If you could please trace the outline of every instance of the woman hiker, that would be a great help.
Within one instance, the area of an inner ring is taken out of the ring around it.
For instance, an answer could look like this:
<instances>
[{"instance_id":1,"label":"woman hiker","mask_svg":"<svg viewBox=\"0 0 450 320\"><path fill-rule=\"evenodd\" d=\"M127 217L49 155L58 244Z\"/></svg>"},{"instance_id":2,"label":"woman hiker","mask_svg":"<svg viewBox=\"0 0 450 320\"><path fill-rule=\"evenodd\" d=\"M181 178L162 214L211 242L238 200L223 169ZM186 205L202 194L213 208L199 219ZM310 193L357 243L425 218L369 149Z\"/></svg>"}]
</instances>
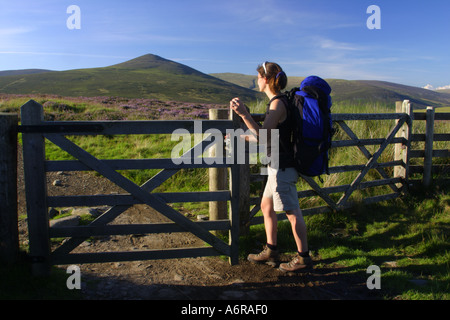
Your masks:
<instances>
[{"instance_id":1,"label":"woman hiker","mask_svg":"<svg viewBox=\"0 0 450 320\"><path fill-rule=\"evenodd\" d=\"M309 255L306 225L299 204L296 187L296 183L298 179L298 174L294 166L293 144L291 140L292 126L288 112L287 97L280 92L287 86L287 76L278 64L270 62L265 62L257 68L259 90L267 95L270 100L267 109L265 120L262 129L252 118L248 110L238 98L230 100L230 108L240 116L248 128L258 136L261 129L269 130L274 129L279 129L279 161L278 166L269 164L267 169L268 177L261 203L261 209L263 213L267 242L262 252L258 254L250 254L247 259L252 262L273 264L278 260L279 254L277 246L277 217L276 212L285 211L291 225L297 248L298 254L288 263L280 263L279 270L286 272L293 272L312 265L312 261ZM267 156L271 158L270 135L269 133L267 152Z\"/></svg>"}]
</instances>

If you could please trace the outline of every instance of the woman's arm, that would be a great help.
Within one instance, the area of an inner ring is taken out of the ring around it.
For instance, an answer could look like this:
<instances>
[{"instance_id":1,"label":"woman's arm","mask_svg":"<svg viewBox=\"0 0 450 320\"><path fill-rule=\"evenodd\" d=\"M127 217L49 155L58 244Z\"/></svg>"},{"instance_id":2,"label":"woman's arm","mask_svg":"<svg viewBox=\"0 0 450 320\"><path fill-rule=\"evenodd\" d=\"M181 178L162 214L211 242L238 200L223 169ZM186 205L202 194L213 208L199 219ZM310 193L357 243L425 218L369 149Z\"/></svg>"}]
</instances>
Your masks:
<instances>
[{"instance_id":1,"label":"woman's arm","mask_svg":"<svg viewBox=\"0 0 450 320\"><path fill-rule=\"evenodd\" d=\"M243 103L237 98L235 98L230 101L230 109L234 111L241 117L248 128L258 136L259 136L259 130L264 129L268 129L270 135L270 129L275 129L280 121L282 119L286 117L286 111L282 101L280 99L274 100L271 104L269 108L269 113L267 114L262 128L256 123Z\"/></svg>"}]
</instances>

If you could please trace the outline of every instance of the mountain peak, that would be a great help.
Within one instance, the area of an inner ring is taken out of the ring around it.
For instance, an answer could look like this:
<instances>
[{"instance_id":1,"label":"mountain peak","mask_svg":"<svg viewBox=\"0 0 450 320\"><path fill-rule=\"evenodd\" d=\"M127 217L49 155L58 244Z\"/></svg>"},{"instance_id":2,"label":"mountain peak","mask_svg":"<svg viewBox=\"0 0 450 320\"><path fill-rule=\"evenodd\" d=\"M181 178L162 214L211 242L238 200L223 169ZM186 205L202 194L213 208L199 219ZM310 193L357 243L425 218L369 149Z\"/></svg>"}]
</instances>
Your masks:
<instances>
[{"instance_id":1,"label":"mountain peak","mask_svg":"<svg viewBox=\"0 0 450 320\"><path fill-rule=\"evenodd\" d=\"M109 68L113 68L126 69L131 71L136 70L145 70L152 69L156 72L158 72L161 74L186 75L191 75L195 74L204 77L211 77L203 73L190 67L174 61L166 59L156 55L152 54L147 54L142 56L141 56L125 62L110 66Z\"/></svg>"},{"instance_id":2,"label":"mountain peak","mask_svg":"<svg viewBox=\"0 0 450 320\"><path fill-rule=\"evenodd\" d=\"M171 61L163 58L159 56L151 54L146 54L144 55L136 58L117 64L110 66L113 67L117 68L136 69L141 69L152 68L157 67L164 63L170 63Z\"/></svg>"}]
</instances>

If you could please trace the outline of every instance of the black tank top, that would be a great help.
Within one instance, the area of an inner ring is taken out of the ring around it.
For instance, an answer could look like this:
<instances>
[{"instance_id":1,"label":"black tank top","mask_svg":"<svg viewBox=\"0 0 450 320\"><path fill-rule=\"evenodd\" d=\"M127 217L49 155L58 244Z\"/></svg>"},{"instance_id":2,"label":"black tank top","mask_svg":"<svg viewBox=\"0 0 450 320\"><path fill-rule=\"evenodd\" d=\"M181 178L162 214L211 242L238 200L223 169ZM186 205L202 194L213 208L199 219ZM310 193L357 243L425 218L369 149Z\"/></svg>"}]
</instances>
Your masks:
<instances>
[{"instance_id":1,"label":"black tank top","mask_svg":"<svg viewBox=\"0 0 450 320\"><path fill-rule=\"evenodd\" d=\"M269 112L271 102L277 99L282 100L284 105L286 109L286 119L282 122L277 125L276 129L280 130L279 131L279 168L282 169L293 167L295 167L294 154L294 146L292 137L293 131L293 123L288 106L287 96L283 95L279 95L271 99L267 106L266 116ZM270 138L267 147L267 156L271 158L271 149Z\"/></svg>"}]
</instances>

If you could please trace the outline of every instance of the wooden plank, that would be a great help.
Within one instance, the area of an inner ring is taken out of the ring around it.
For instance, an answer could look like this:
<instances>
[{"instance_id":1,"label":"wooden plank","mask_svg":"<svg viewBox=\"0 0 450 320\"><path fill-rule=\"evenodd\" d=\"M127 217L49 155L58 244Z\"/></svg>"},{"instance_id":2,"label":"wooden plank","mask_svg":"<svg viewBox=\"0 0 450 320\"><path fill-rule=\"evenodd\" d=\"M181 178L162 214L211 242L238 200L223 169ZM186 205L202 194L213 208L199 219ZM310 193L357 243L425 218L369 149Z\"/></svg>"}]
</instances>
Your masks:
<instances>
[{"instance_id":1,"label":"wooden plank","mask_svg":"<svg viewBox=\"0 0 450 320\"><path fill-rule=\"evenodd\" d=\"M402 179L398 177L396 178L383 179L370 181L361 182L357 190L368 189L366 188L377 187L382 186L394 183L400 183ZM345 192L350 185L349 184L345 185L337 186L322 188L322 190L325 194L329 194ZM316 191L312 190L304 190L296 192L299 199L304 198L312 197L317 195ZM251 204L256 206L251 210L251 214L252 218L260 209L259 206L260 198L258 197L253 197L250 199Z\"/></svg>"},{"instance_id":2,"label":"wooden plank","mask_svg":"<svg viewBox=\"0 0 450 320\"><path fill-rule=\"evenodd\" d=\"M18 114L0 113L0 206L0 264L13 265L17 262L19 255L18 213L17 192L17 169L18 165L17 161L18 147L17 134L18 118Z\"/></svg>"},{"instance_id":3,"label":"wooden plank","mask_svg":"<svg viewBox=\"0 0 450 320\"><path fill-rule=\"evenodd\" d=\"M227 180L228 172L226 168L209 168L208 172L209 182L209 190L212 191L224 190L228 189ZM209 218L212 220L216 220L225 219L228 217L227 206L227 201L209 201ZM209 109L209 120L228 119L229 115L230 108L226 109ZM209 157L215 157L219 154L225 154L224 144L222 144L220 150L217 148L220 146L215 145L209 149ZM224 138L222 135L222 142Z\"/></svg>"},{"instance_id":4,"label":"wooden plank","mask_svg":"<svg viewBox=\"0 0 450 320\"><path fill-rule=\"evenodd\" d=\"M432 172L431 174L432 167L433 147L434 125L435 111L433 107L427 107L426 118L426 137L424 149L424 162L423 185L426 187L430 187L432 180Z\"/></svg>"},{"instance_id":5,"label":"wooden plank","mask_svg":"<svg viewBox=\"0 0 450 320\"><path fill-rule=\"evenodd\" d=\"M200 248L170 249L160 250L133 251L123 252L111 252L89 253L79 253L60 256L56 256L52 255L52 263L56 265L72 264L95 263L117 262L122 261L135 261L146 260L169 259L174 259L209 256L218 256L223 254L211 247L202 247Z\"/></svg>"},{"instance_id":6,"label":"wooden plank","mask_svg":"<svg viewBox=\"0 0 450 320\"><path fill-rule=\"evenodd\" d=\"M240 223L241 210L242 208L240 201L241 201L241 187L240 183L241 165L238 165L237 156L238 158L237 152L233 152L234 160L234 164L230 167L229 174L229 188L231 192L231 200L229 218L230 216L231 228L229 234L229 243L231 250L230 249L229 261L231 265L238 264L239 258L239 245ZM239 121L239 117L234 111L230 113L230 119L232 119L234 128L236 129L240 127Z\"/></svg>"},{"instance_id":7,"label":"wooden plank","mask_svg":"<svg viewBox=\"0 0 450 320\"><path fill-rule=\"evenodd\" d=\"M143 121L121 121L60 121L44 122L37 124L24 124L19 128L20 132L27 133L49 133L47 134L60 133L66 135L111 135L134 134L142 135L143 134L171 134L176 130L184 130L188 133L203 133L207 130L216 129L223 133L228 129L233 129L231 121L227 120L175 120L165 121L161 120Z\"/></svg>"},{"instance_id":8,"label":"wooden plank","mask_svg":"<svg viewBox=\"0 0 450 320\"><path fill-rule=\"evenodd\" d=\"M399 193L391 193L389 194L381 195L370 197L364 198L362 201L363 204L371 204L383 201L386 201L395 199L401 196L401 194Z\"/></svg>"},{"instance_id":9,"label":"wooden plank","mask_svg":"<svg viewBox=\"0 0 450 320\"><path fill-rule=\"evenodd\" d=\"M432 155L433 157L448 158L450 157L450 150L448 149L444 149L446 150L433 150Z\"/></svg>"},{"instance_id":10,"label":"wooden plank","mask_svg":"<svg viewBox=\"0 0 450 320\"><path fill-rule=\"evenodd\" d=\"M346 202L355 189L356 190L359 184L370 169L372 169L374 164L376 163L381 154L385 149L400 128L402 127L406 120L406 118L402 117L388 135L385 141L379 148L373 156L367 163L364 169L358 175L350 185L350 186L339 200L337 204L339 206L344 206Z\"/></svg>"},{"instance_id":11,"label":"wooden plank","mask_svg":"<svg viewBox=\"0 0 450 320\"><path fill-rule=\"evenodd\" d=\"M392 178L384 179L369 181L361 182L359 186L358 185L358 190L361 190L369 188L382 186L391 184L401 182L401 178ZM336 193L345 192L350 185L344 185L340 186L334 186L330 187L322 188L322 192L326 194L331 194ZM304 198L313 196L317 196L314 190L309 190L305 191L298 191L298 198Z\"/></svg>"},{"instance_id":12,"label":"wooden plank","mask_svg":"<svg viewBox=\"0 0 450 320\"><path fill-rule=\"evenodd\" d=\"M332 141L331 148L346 147L356 146L373 145L380 145L385 140L382 138L375 138L371 139L367 139L347 140L342 140ZM405 139L401 137L397 137L397 138L392 139L391 144L400 143L404 143Z\"/></svg>"},{"instance_id":13,"label":"wooden plank","mask_svg":"<svg viewBox=\"0 0 450 320\"><path fill-rule=\"evenodd\" d=\"M99 236L120 235L141 234L172 233L185 232L187 231L175 223L164 223L160 224L142 224L120 225L79 226L69 227L54 227L49 229L49 234L51 238L66 237L84 237ZM216 220L214 221L209 221L193 222L206 230L230 230L230 224L229 220Z\"/></svg>"},{"instance_id":14,"label":"wooden plank","mask_svg":"<svg viewBox=\"0 0 450 320\"><path fill-rule=\"evenodd\" d=\"M128 179L118 173L64 137L60 135L52 134L46 134L46 138L57 145L61 148L93 169L123 189L129 192L134 196L142 201L171 220L183 227L187 232L191 232L202 240L210 244L225 255L230 255L230 250L229 246L209 232L200 227L153 195L148 193Z\"/></svg>"},{"instance_id":15,"label":"wooden plank","mask_svg":"<svg viewBox=\"0 0 450 320\"><path fill-rule=\"evenodd\" d=\"M403 103L403 108L405 113L407 117L405 121L406 125L404 125L402 129L403 133L402 134L406 141L404 145L403 161L404 163L404 171L405 175L403 184L403 188L404 192L407 192L409 183L408 182L410 175L409 169L410 163L411 138L413 128L413 121L414 119L413 106L407 99ZM395 172L395 167L394 170ZM394 176L395 178L395 173Z\"/></svg>"},{"instance_id":16,"label":"wooden plank","mask_svg":"<svg viewBox=\"0 0 450 320\"><path fill-rule=\"evenodd\" d=\"M435 120L440 121L446 121L450 120L450 113L445 113L437 112L435 115ZM426 120L426 112L415 112L414 115L414 119L417 120Z\"/></svg>"},{"instance_id":17,"label":"wooden plank","mask_svg":"<svg viewBox=\"0 0 450 320\"><path fill-rule=\"evenodd\" d=\"M257 199L258 203L250 210L249 218L248 220L250 221L245 222L246 227L247 226L251 225L249 223L254 217L261 209L260 205L261 199L259 198L254 198Z\"/></svg>"},{"instance_id":18,"label":"wooden plank","mask_svg":"<svg viewBox=\"0 0 450 320\"><path fill-rule=\"evenodd\" d=\"M450 157L450 150L448 149L445 149L441 150L432 150L432 157L435 158L446 158ZM411 158L421 158L425 157L425 150L411 150Z\"/></svg>"},{"instance_id":19,"label":"wooden plank","mask_svg":"<svg viewBox=\"0 0 450 320\"><path fill-rule=\"evenodd\" d=\"M23 156L25 183L27 214L29 237L30 255L32 259L32 271L34 275L41 276L49 275L50 271L50 264L49 257L51 249L48 234L48 220L47 205L46 201L47 197L47 185L44 162L45 160L45 148L44 137L40 134L31 134L25 133L22 135L23 147ZM21 107L21 120L23 124L28 125L40 124L44 120L43 107L35 101L31 100Z\"/></svg>"},{"instance_id":20,"label":"wooden plank","mask_svg":"<svg viewBox=\"0 0 450 320\"><path fill-rule=\"evenodd\" d=\"M383 113L379 114L359 113L332 113L331 115L332 121L358 120L391 120L400 119L402 116L396 113ZM252 114L252 117L258 122L264 121L265 114ZM450 116L444 116L441 118L446 119Z\"/></svg>"},{"instance_id":21,"label":"wooden plank","mask_svg":"<svg viewBox=\"0 0 450 320\"><path fill-rule=\"evenodd\" d=\"M365 165L345 165L341 166L337 166L331 167L329 169L330 174L340 173L354 171L360 171L364 169ZM372 168L382 168L403 165L403 161L401 160L397 160L395 161L388 162L382 163L375 163Z\"/></svg>"},{"instance_id":22,"label":"wooden plank","mask_svg":"<svg viewBox=\"0 0 450 320\"><path fill-rule=\"evenodd\" d=\"M402 165L394 167L394 177L402 177L405 183L401 184L397 184L397 188L402 188L403 190L407 190L407 181L409 177L409 165L411 137L412 131L413 109L412 104L409 103L409 100L402 101L396 101L396 110L399 114L408 115L408 117L404 125L398 132L396 136L404 138L406 141L395 145L394 160L402 160Z\"/></svg>"},{"instance_id":23,"label":"wooden plank","mask_svg":"<svg viewBox=\"0 0 450 320\"><path fill-rule=\"evenodd\" d=\"M142 204L144 203L130 194L121 194L113 195L98 195L76 196L54 196L48 197L48 207L75 207L77 206L88 207L100 206L105 205L109 206ZM157 197L167 203L192 202L224 201L228 201L231 197L229 191L215 191L213 192L190 192L168 193L152 193Z\"/></svg>"},{"instance_id":24,"label":"wooden plank","mask_svg":"<svg viewBox=\"0 0 450 320\"><path fill-rule=\"evenodd\" d=\"M176 169L176 172L183 168L202 168L215 167L220 168L229 167L230 160L226 157L222 158L214 158L206 157L202 158L200 164L194 164L200 160L191 157L195 150L200 149L202 154L204 153L205 149L211 143L203 139L179 158L184 159L186 163L175 164L172 159L126 159L100 160L115 170L158 169L162 169L169 170ZM65 160L61 161L46 161L46 172L71 171L90 171L91 169L80 161L76 160ZM187 164L189 162L192 164Z\"/></svg>"},{"instance_id":25,"label":"wooden plank","mask_svg":"<svg viewBox=\"0 0 450 320\"><path fill-rule=\"evenodd\" d=\"M432 172L432 174L448 174L449 171L450 173L450 165L442 164L440 165L433 165L431 170ZM409 167L411 167L411 173L423 173L423 169L424 169L422 165L414 165Z\"/></svg>"},{"instance_id":26,"label":"wooden plank","mask_svg":"<svg viewBox=\"0 0 450 320\"><path fill-rule=\"evenodd\" d=\"M450 133L435 133L433 136L433 141L450 141ZM426 139L426 134L412 134L412 141L425 141Z\"/></svg>"},{"instance_id":27,"label":"wooden plank","mask_svg":"<svg viewBox=\"0 0 450 320\"><path fill-rule=\"evenodd\" d=\"M322 207L318 207L302 209L302 215L305 216L310 216L315 214L319 214L324 213L332 211L331 210L329 206L320 206ZM262 216L257 216L259 217L255 217L250 221L249 225L257 225L264 224L264 217ZM277 220L280 221L284 221L288 219L285 213L278 213L277 216Z\"/></svg>"},{"instance_id":28,"label":"wooden plank","mask_svg":"<svg viewBox=\"0 0 450 320\"><path fill-rule=\"evenodd\" d=\"M449 121L450 119L450 113L442 113L438 111L435 115L435 121Z\"/></svg>"},{"instance_id":29,"label":"wooden plank","mask_svg":"<svg viewBox=\"0 0 450 320\"><path fill-rule=\"evenodd\" d=\"M231 165L226 163L231 161L226 158L215 158L203 157L200 161L202 163L194 163L199 161L199 159L189 158L184 158L183 163L177 164L171 159L125 159L103 160L99 160L103 163L115 170L135 170L158 169L182 169L205 168L226 168ZM45 163L47 172L70 171L92 171L92 169L80 161L74 160L63 160L61 161L46 161Z\"/></svg>"},{"instance_id":30,"label":"wooden plank","mask_svg":"<svg viewBox=\"0 0 450 320\"><path fill-rule=\"evenodd\" d=\"M143 184L141 188L147 192L151 192L175 174L180 171L176 169L164 169L159 172L154 176ZM112 221L118 216L132 206L126 205L119 205L113 207L94 220L90 225L94 226L107 224ZM57 248L53 253L56 256L61 256L67 254L83 242L86 238L70 238L63 244ZM203 147L204 141L202 141L186 152L183 156L191 153L194 149L200 145Z\"/></svg>"},{"instance_id":31,"label":"wooden plank","mask_svg":"<svg viewBox=\"0 0 450 320\"><path fill-rule=\"evenodd\" d=\"M402 195L399 193L393 193L385 195L370 197L366 198L361 201L364 204L372 204L377 202L391 200L399 197ZM332 211L329 206L321 206L317 207L302 209L303 216L309 216L324 213ZM249 224L252 225L257 225L264 224L264 216L259 216L252 219ZM287 220L286 213L278 213L277 216L278 221L282 221ZM343 210L350 207L347 203L343 206L339 207L338 211L339 210Z\"/></svg>"},{"instance_id":32,"label":"wooden plank","mask_svg":"<svg viewBox=\"0 0 450 320\"><path fill-rule=\"evenodd\" d=\"M300 174L300 175L313 189L317 194L319 196L329 205L331 209L335 210L337 209L337 205L336 204L322 189L311 177L303 176L305 175Z\"/></svg>"},{"instance_id":33,"label":"wooden plank","mask_svg":"<svg viewBox=\"0 0 450 320\"><path fill-rule=\"evenodd\" d=\"M403 114L393 113L381 113L377 114L361 113L353 113L349 114L343 113L333 113L332 112L331 117L333 121L357 120L394 120L403 118L404 116Z\"/></svg>"},{"instance_id":34,"label":"wooden plank","mask_svg":"<svg viewBox=\"0 0 450 320\"><path fill-rule=\"evenodd\" d=\"M357 141L359 140L357 136L347 125L344 121L339 121L337 122L348 136L353 140ZM364 146L359 145L358 147L363 154L367 159L371 159L372 155ZM376 168L375 168L380 175L385 179L389 178L388 174L382 169L378 167ZM391 189L395 192L399 192L399 190L396 186L395 184L390 184Z\"/></svg>"}]
</instances>

